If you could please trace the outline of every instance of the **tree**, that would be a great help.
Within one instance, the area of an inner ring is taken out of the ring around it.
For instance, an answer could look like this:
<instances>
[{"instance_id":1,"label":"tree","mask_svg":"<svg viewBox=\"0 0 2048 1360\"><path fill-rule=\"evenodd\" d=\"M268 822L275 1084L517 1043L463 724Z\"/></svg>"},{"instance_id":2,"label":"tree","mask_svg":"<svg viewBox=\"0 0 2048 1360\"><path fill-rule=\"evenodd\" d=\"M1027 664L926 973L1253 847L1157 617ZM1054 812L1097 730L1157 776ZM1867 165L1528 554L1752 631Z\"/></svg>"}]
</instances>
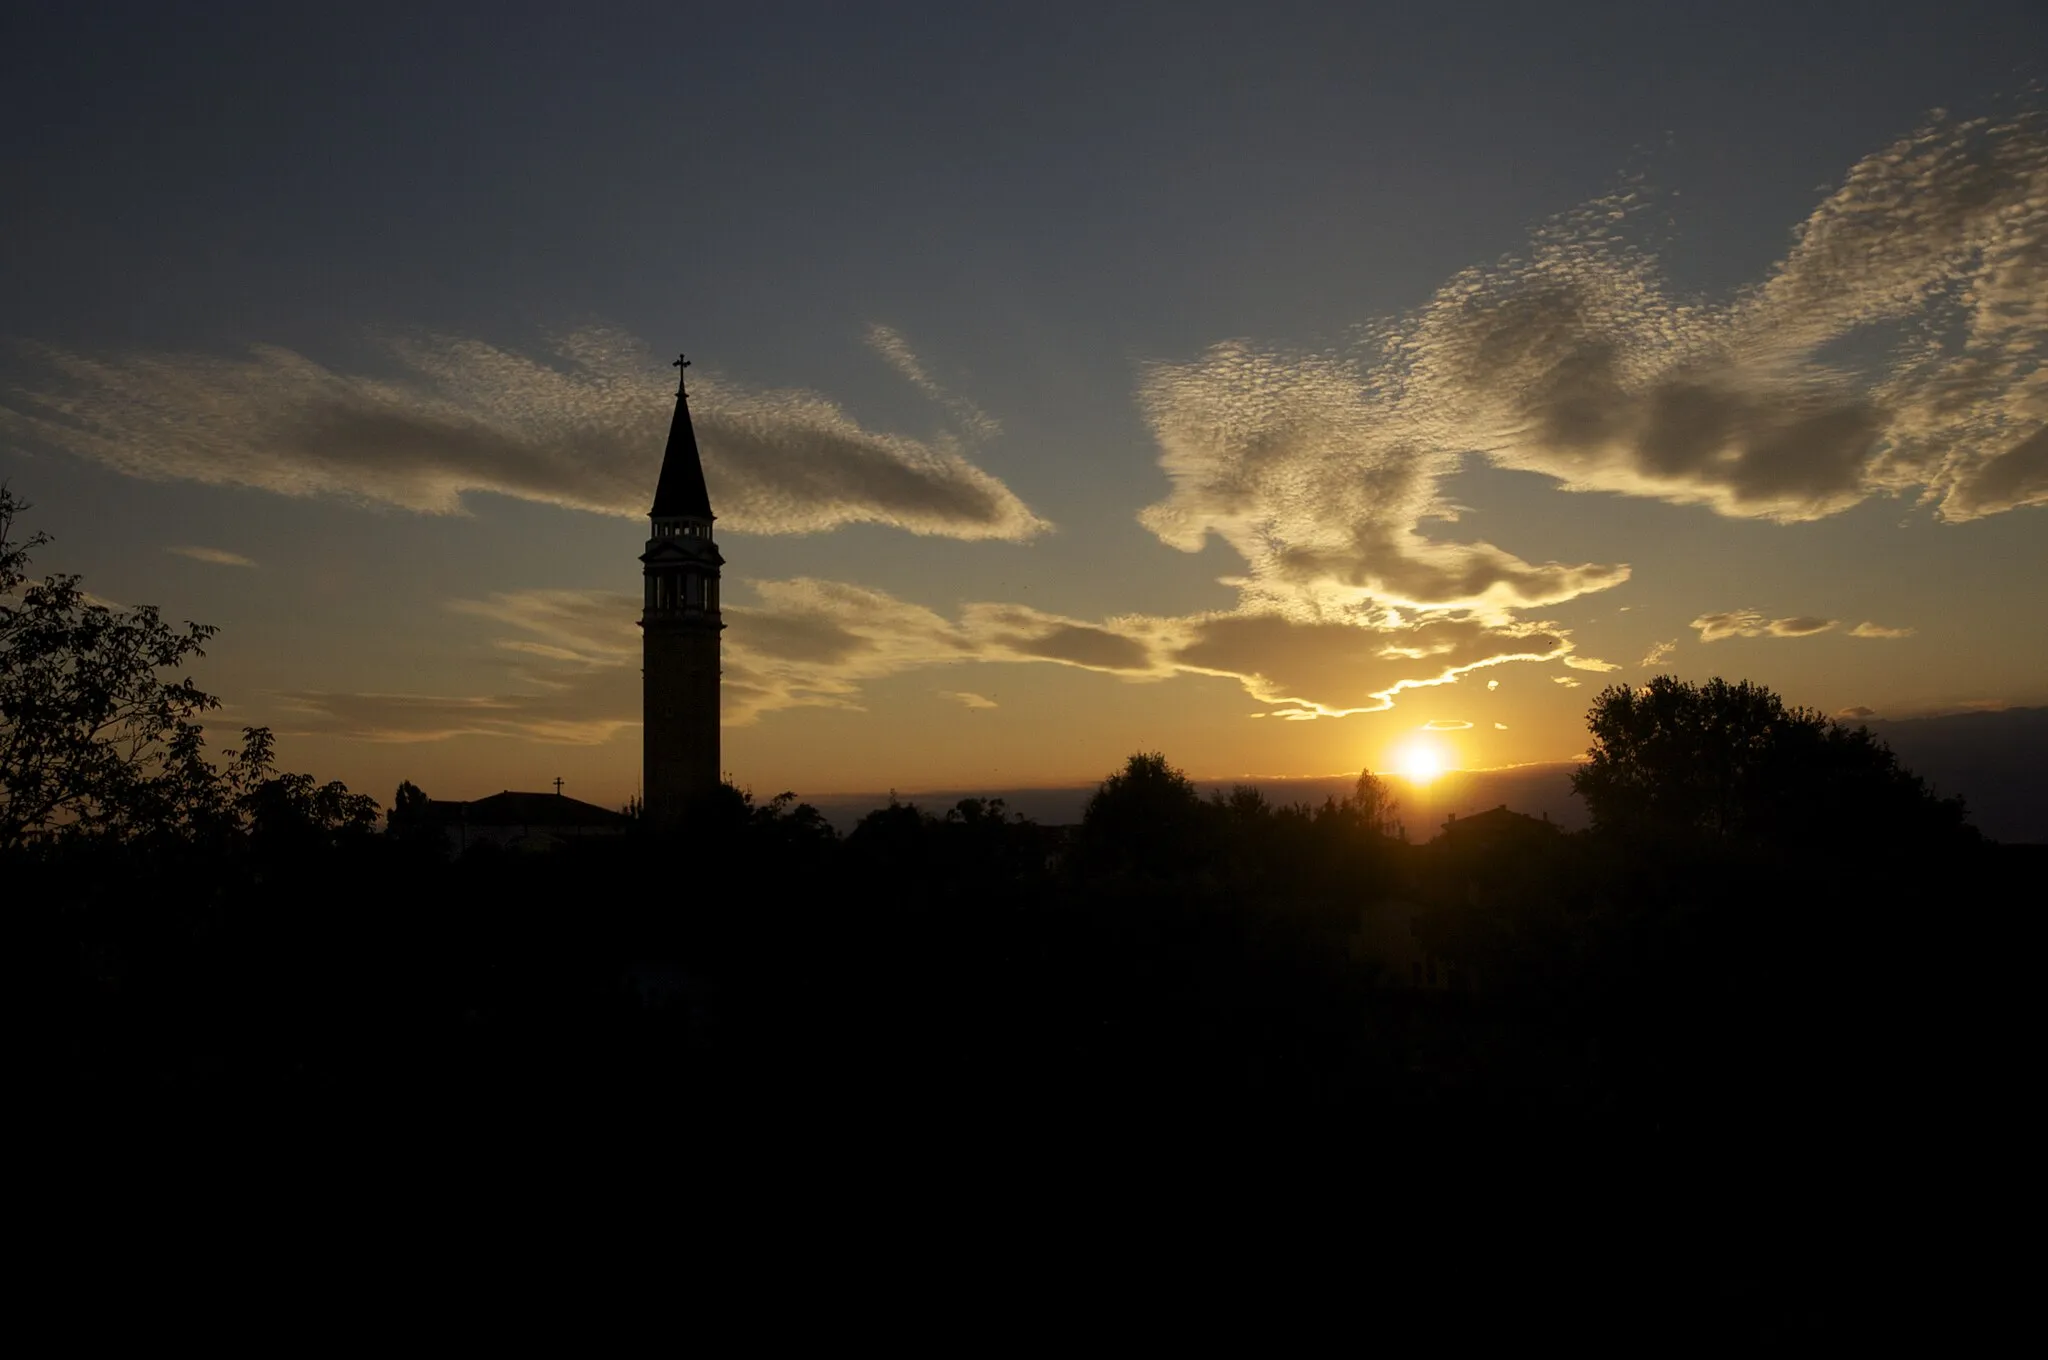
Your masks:
<instances>
[{"instance_id":1,"label":"tree","mask_svg":"<svg viewBox=\"0 0 2048 1360\"><path fill-rule=\"evenodd\" d=\"M83 590L77 575L55 575L29 582L30 553L50 540L39 532L18 543L12 537L15 518L28 507L0 486L0 850L54 833L130 835L144 830L185 829L214 809L203 796L212 790L215 773L204 757L199 717L219 703L187 679L164 678L202 651L216 630L201 624L168 625L150 605L121 610L96 601Z\"/></svg>"},{"instance_id":2,"label":"tree","mask_svg":"<svg viewBox=\"0 0 2048 1360\"><path fill-rule=\"evenodd\" d=\"M1767 687L1715 678L1699 686L1661 675L1640 688L1613 685L1597 695L1587 717L1592 740L1587 762L1572 777L1574 791L1586 801L1596 830L1635 840L1781 850L1869 846L1897 850L1933 847L1971 839L1960 799L1940 799L1866 728L1848 728L1813 709L1789 707Z\"/></svg>"},{"instance_id":3,"label":"tree","mask_svg":"<svg viewBox=\"0 0 2048 1360\"><path fill-rule=\"evenodd\" d=\"M244 728L244 744L229 766L223 780L252 844L261 852L281 857L313 852L349 840L359 840L374 832L379 810L374 798L350 792L340 780L319 784L312 775L276 772L273 755L274 739L268 728Z\"/></svg>"},{"instance_id":4,"label":"tree","mask_svg":"<svg viewBox=\"0 0 2048 1360\"><path fill-rule=\"evenodd\" d=\"M1076 848L1082 861L1091 866L1135 870L1151 874L1177 874L1195 867L1212 847L1205 836L1209 813L1188 775L1171 765L1160 752L1132 754L1123 769L1105 779L1087 803Z\"/></svg>"},{"instance_id":5,"label":"tree","mask_svg":"<svg viewBox=\"0 0 2048 1360\"><path fill-rule=\"evenodd\" d=\"M275 769L273 735L263 727L245 728L242 748L225 752L219 768L208 757L200 717L220 704L188 677L165 678L203 651L215 628L201 624L166 625L153 605L120 609L92 599L73 574L29 582L30 553L50 540L39 532L18 543L12 537L14 520L27 507L0 486L0 852L54 837L204 841L243 834L275 848L295 848L364 832L374 825L376 803L340 784Z\"/></svg>"},{"instance_id":6,"label":"tree","mask_svg":"<svg viewBox=\"0 0 2048 1360\"><path fill-rule=\"evenodd\" d=\"M1405 839L1405 830L1398 816L1399 804L1391 784L1366 768L1357 779L1353 793L1345 799L1343 807L1367 831L1386 838Z\"/></svg>"}]
</instances>

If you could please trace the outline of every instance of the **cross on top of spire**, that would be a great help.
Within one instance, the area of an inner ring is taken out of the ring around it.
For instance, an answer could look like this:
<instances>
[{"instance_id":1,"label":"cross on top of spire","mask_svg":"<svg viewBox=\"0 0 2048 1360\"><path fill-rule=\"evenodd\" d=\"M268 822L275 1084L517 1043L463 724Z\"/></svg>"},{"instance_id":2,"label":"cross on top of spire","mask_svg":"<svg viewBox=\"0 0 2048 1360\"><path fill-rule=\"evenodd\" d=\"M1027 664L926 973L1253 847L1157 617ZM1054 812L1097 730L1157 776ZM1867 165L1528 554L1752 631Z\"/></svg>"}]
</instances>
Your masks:
<instances>
[{"instance_id":1,"label":"cross on top of spire","mask_svg":"<svg viewBox=\"0 0 2048 1360\"><path fill-rule=\"evenodd\" d=\"M691 363L686 354L679 354L670 364L678 370L677 400L651 515L658 519L689 518L708 522L714 518L708 499L700 456L688 406L685 385L686 371Z\"/></svg>"}]
</instances>

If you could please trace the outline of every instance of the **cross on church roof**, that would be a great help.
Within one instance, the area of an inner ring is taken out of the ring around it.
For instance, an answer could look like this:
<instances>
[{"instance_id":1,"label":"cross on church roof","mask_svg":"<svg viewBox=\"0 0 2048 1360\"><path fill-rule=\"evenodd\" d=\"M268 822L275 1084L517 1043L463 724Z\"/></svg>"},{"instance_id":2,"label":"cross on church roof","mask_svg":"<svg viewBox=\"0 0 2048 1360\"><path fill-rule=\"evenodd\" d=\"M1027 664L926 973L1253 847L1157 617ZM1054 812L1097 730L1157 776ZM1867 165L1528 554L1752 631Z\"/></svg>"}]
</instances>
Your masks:
<instances>
[{"instance_id":1,"label":"cross on church roof","mask_svg":"<svg viewBox=\"0 0 2048 1360\"><path fill-rule=\"evenodd\" d=\"M679 379L678 396L685 395L684 375L684 371L691 365L685 354L679 354L678 358L672 362L672 367L676 367L679 371Z\"/></svg>"}]
</instances>

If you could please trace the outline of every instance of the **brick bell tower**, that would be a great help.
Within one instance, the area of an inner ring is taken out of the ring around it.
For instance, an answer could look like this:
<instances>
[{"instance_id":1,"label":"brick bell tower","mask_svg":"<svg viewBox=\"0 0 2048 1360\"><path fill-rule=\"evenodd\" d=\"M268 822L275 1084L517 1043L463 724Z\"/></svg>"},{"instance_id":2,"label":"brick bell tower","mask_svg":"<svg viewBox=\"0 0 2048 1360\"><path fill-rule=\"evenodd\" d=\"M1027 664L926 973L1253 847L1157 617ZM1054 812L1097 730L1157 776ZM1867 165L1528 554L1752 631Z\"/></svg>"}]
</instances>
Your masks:
<instances>
[{"instance_id":1,"label":"brick bell tower","mask_svg":"<svg viewBox=\"0 0 2048 1360\"><path fill-rule=\"evenodd\" d=\"M712 537L713 516L683 381L689 361L680 355L673 365L680 372L676 406L650 515L652 535L643 554L643 780L644 816L656 825L674 825L713 796L720 782L720 618L718 587L723 560Z\"/></svg>"}]
</instances>

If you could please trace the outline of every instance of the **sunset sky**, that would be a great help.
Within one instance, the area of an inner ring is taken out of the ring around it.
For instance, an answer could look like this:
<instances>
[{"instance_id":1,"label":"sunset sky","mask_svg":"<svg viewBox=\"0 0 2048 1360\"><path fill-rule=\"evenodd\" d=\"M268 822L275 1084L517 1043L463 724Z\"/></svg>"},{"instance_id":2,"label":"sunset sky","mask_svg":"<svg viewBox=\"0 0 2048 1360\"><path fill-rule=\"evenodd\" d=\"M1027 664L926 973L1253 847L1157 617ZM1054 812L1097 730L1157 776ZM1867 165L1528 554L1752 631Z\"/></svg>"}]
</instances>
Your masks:
<instances>
[{"instance_id":1,"label":"sunset sky","mask_svg":"<svg viewBox=\"0 0 2048 1360\"><path fill-rule=\"evenodd\" d=\"M1597 689L1662 673L1754 679L1824 711L1901 717L2048 701L2048 9L2035 0L1942 4L664 5L17 6L0 38L0 474L53 538L37 569L81 572L96 595L221 627L194 679L226 700L220 733L271 724L283 763L388 799L401 777L447 799L550 786L616 806L639 780L638 563L682 349L726 566L725 766L756 792L1013 787L1093 780L1146 748L1203 777L1324 774L1392 764L1412 741L1467 769L1570 759Z\"/></svg>"}]
</instances>

